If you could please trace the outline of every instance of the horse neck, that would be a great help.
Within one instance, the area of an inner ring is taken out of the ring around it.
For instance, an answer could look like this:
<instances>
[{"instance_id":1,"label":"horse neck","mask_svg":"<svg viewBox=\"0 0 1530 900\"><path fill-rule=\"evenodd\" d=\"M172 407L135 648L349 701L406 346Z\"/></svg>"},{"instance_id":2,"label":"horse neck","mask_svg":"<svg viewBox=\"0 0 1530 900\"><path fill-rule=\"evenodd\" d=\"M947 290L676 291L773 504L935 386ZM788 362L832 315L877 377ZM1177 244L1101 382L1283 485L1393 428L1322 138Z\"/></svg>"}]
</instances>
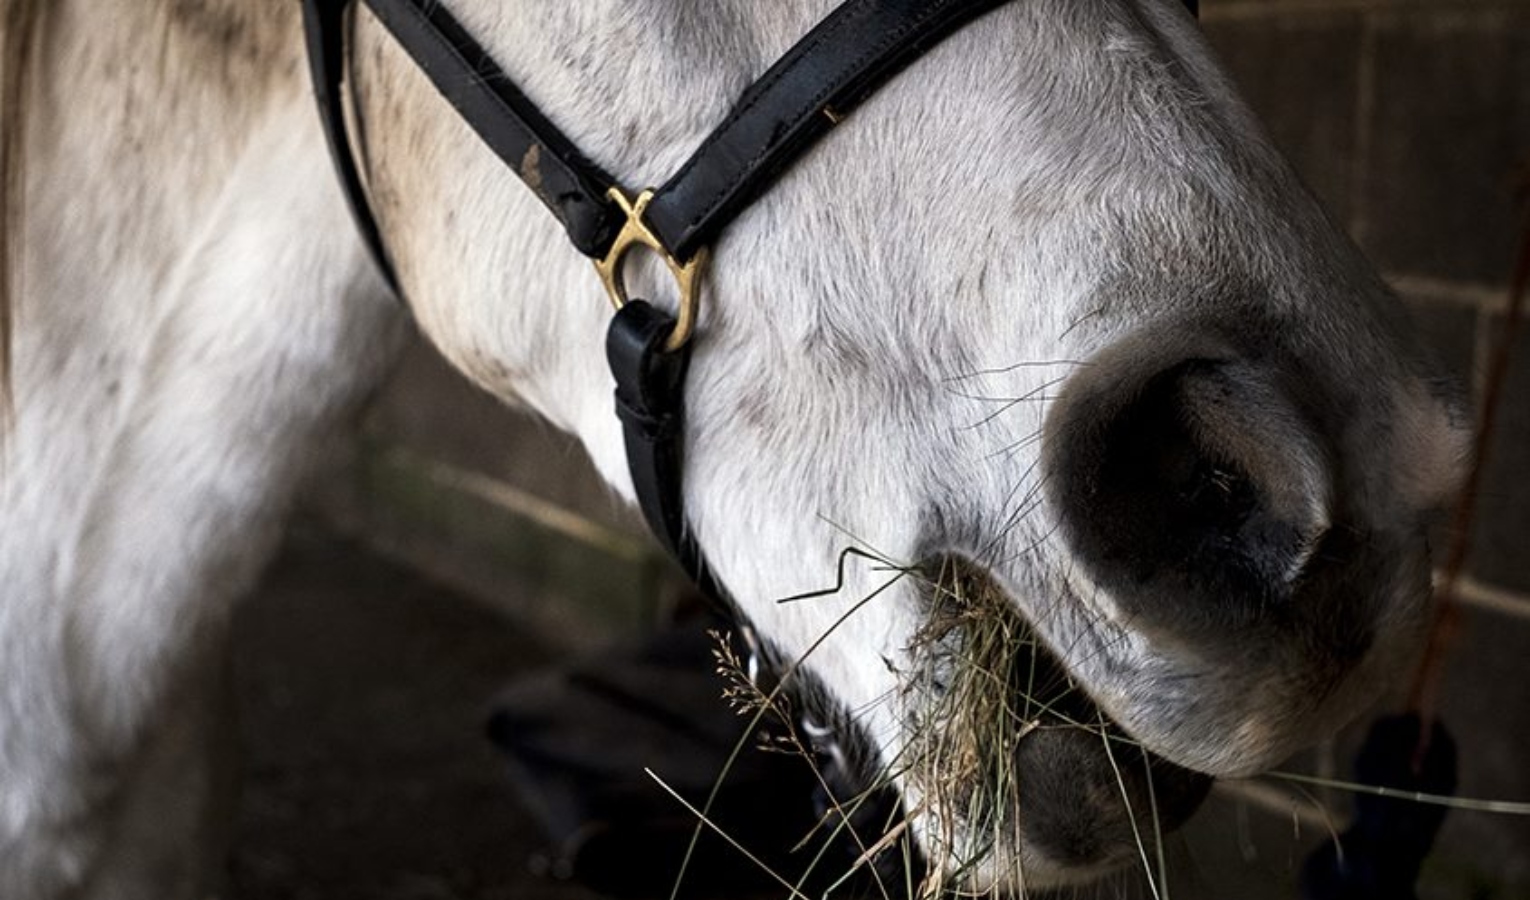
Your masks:
<instances>
[{"instance_id":1,"label":"horse neck","mask_svg":"<svg viewBox=\"0 0 1530 900\"><path fill-rule=\"evenodd\" d=\"M364 258L335 187L303 65L299 11L295 3L233 0L96 4L82 0L55 0L41 10L26 106L25 198L17 237L25 270L15 300L14 367L16 413L0 502L0 518L51 517L25 534L43 546L68 544L86 504L105 502L110 485L132 480L126 471L114 482L92 466L129 466L136 449L171 435L178 415L185 440L201 439L212 454L239 433L226 423L267 415L274 460L242 474L275 472L298 451L282 442L301 417L315 415L357 378L348 344L377 336L371 322L355 321L357 304L347 291L361 276ZM280 410L291 374L303 370L317 381L323 402ZM231 396L224 417L195 409L242 379L244 396ZM28 485L70 484L78 496L51 503ZM26 565L21 531L7 528L16 537L14 563ZM253 499L256 484L239 487Z\"/></svg>"}]
</instances>

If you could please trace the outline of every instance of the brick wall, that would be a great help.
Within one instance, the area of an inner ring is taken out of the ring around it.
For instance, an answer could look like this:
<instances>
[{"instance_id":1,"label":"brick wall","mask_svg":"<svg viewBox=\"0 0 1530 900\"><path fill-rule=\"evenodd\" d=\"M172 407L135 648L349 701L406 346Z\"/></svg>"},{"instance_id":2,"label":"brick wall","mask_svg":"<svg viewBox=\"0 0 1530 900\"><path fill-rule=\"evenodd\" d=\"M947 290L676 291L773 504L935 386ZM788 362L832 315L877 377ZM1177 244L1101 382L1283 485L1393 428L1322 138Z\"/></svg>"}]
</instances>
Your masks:
<instances>
[{"instance_id":1,"label":"brick wall","mask_svg":"<svg viewBox=\"0 0 1530 900\"><path fill-rule=\"evenodd\" d=\"M1349 230L1407 302L1444 364L1479 396L1486 358L1501 335L1517 232L1513 187L1530 181L1530 0L1203 0L1204 29L1256 112L1326 206ZM359 462L328 508L382 544L487 596L505 596L504 584L530 585L533 602L516 606L576 644L606 639L663 613L677 590L635 521L611 501L571 440L497 406L460 383L428 351L417 349L372 415ZM1447 680L1443 713L1462 744L1462 794L1530 801L1530 465L1530 349L1522 349L1510 370L1506 401L1480 498L1475 547L1463 593L1470 613ZM1264 784L1222 794L1188 840L1190 864L1176 897L1293 897L1293 868L1324 830L1299 797ZM1425 900L1530 898L1530 823L1482 814L1454 813L1424 879ZM1346 735L1308 763L1341 776L1357 736ZM1348 799L1335 793L1328 798L1341 818ZM1309 822L1293 837L1291 821Z\"/></svg>"},{"instance_id":2,"label":"brick wall","mask_svg":"<svg viewBox=\"0 0 1530 900\"><path fill-rule=\"evenodd\" d=\"M1204 30L1256 112L1308 183L1402 295L1443 363L1480 399L1487 361L1501 335L1522 217L1516 212L1515 187L1530 187L1530 1L1507 0L1205 0ZM1530 799L1530 552L1530 347L1521 346L1512 367L1480 497L1465 597L1468 609L1465 630L1450 665L1441 713L1461 744L1461 794L1500 799ZM1530 827L1525 821L1459 811L1452 814L1424 878L1423 895L1430 898L1530 897ZM1344 751L1318 763L1345 774ZM1336 746L1352 747L1357 737L1347 734ZM1278 838L1264 855L1280 855Z\"/></svg>"}]
</instances>

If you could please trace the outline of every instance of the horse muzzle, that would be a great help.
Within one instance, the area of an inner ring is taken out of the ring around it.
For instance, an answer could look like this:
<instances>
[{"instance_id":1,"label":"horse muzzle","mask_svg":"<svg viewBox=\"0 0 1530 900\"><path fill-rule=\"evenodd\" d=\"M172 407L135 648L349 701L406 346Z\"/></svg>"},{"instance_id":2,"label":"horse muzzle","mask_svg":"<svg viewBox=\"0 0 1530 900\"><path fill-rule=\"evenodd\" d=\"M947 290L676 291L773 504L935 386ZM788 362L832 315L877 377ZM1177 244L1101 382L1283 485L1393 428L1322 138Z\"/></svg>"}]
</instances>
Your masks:
<instances>
[{"instance_id":1,"label":"horse muzzle","mask_svg":"<svg viewBox=\"0 0 1530 900\"><path fill-rule=\"evenodd\" d=\"M1018 611L1008 592L983 568L962 557L946 555L929 560L923 589L927 624L912 648L916 669L907 686L908 732L905 796L924 845L973 891L1032 889L1083 883L1122 865L1184 823L1207 795L1212 779L1150 753L1108 719Z\"/></svg>"},{"instance_id":2,"label":"horse muzzle","mask_svg":"<svg viewBox=\"0 0 1530 900\"><path fill-rule=\"evenodd\" d=\"M1213 334L1182 330L1174 337L1143 333L1102 350L1071 380L1048 415L1043 461L1046 489L1069 555L1064 588L1087 622L1068 655L1070 671L1113 720L1151 751L1188 768L1223 777L1261 772L1343 724L1409 664L1428 620L1429 560L1425 532L1428 513L1404 488L1418 481L1408 449L1421 441L1394 439L1400 423L1431 420L1411 410L1407 376L1365 385L1337 383L1269 341L1247 347ZM1439 414L1441 434L1423 437L1424 444L1454 448L1457 437Z\"/></svg>"}]
</instances>

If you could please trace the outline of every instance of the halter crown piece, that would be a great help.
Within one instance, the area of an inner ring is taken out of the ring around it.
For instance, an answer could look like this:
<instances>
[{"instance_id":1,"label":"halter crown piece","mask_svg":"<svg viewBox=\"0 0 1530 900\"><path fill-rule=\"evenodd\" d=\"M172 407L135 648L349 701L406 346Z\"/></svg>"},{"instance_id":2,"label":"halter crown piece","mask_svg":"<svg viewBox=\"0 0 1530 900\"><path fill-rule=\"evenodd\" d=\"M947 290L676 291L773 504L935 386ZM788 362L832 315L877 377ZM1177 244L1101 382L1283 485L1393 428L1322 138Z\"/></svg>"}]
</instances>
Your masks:
<instances>
[{"instance_id":1,"label":"halter crown piece","mask_svg":"<svg viewBox=\"0 0 1530 900\"><path fill-rule=\"evenodd\" d=\"M629 467L643 515L660 541L707 594L723 597L686 527L682 496L683 391L707 248L720 232L790 164L884 82L953 32L1007 0L847 0L807 34L741 95L732 111L665 185L632 195L577 149L515 86L490 55L437 0L304 0L304 21L311 72L334 163L364 240L390 286L399 287L358 171L343 103L347 14L358 1L369 8L482 140L518 175L530 167L540 176L526 182L564 227L575 248L592 259L616 309L608 332L607 355L616 383L616 411L623 423ZM678 317L628 297L621 276L622 257L637 245L659 253L675 277L680 297Z\"/></svg>"}]
</instances>

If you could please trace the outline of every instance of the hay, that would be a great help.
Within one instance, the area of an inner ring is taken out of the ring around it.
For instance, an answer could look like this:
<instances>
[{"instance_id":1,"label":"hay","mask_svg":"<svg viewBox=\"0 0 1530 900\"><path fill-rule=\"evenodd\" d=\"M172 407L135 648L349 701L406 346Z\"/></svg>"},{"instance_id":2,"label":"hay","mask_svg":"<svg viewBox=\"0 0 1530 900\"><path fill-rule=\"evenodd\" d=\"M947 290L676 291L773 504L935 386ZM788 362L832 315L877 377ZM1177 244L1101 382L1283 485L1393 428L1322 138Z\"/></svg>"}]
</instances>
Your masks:
<instances>
[{"instance_id":1,"label":"hay","mask_svg":"<svg viewBox=\"0 0 1530 900\"><path fill-rule=\"evenodd\" d=\"M910 648L924 667L911 676L905 697L911 731L907 781L921 801L914 813L929 817L926 833L938 846L930 849L953 858L942 883L929 885L930 896L950 890L966 871L978 866L1019 867L1015 854L1021 845L1020 776L1014 765L1021 743L1041 728L1097 728L1069 714L1088 701L1042 646L1003 589L974 565L956 557L944 557L927 567L931 597L928 621Z\"/></svg>"}]
</instances>

